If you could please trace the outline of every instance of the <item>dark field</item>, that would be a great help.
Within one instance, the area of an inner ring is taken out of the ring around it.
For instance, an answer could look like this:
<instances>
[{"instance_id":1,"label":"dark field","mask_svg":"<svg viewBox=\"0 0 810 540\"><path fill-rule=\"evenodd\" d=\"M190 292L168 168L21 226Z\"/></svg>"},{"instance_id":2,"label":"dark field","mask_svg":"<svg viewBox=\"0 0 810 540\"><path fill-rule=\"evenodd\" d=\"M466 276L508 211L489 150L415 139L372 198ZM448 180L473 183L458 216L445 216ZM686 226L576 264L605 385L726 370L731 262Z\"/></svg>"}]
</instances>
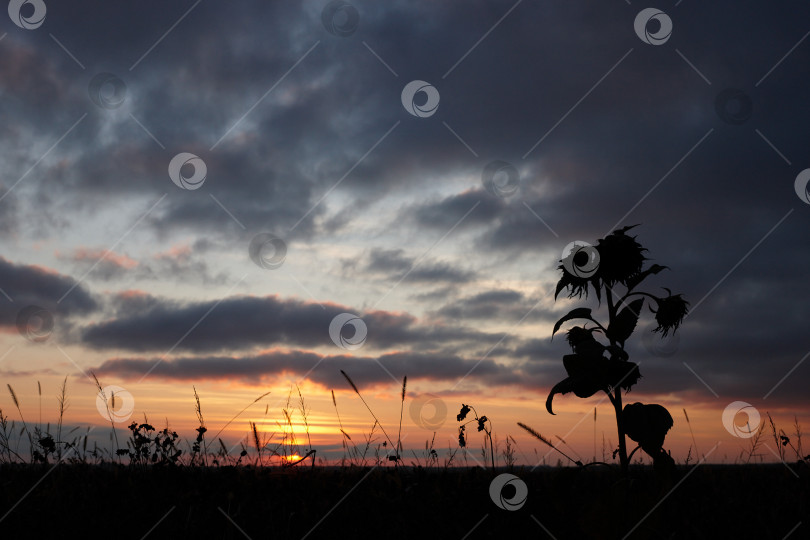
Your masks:
<instances>
[{"instance_id":1,"label":"dark field","mask_svg":"<svg viewBox=\"0 0 810 540\"><path fill-rule=\"evenodd\" d=\"M324 539L347 538L402 539L522 538L593 539L641 539L755 539L810 538L810 470L805 466L766 465L748 466L702 465L693 470L681 467L673 485L665 485L650 468L633 468L625 481L617 468L538 468L534 472L516 467L512 472L528 485L527 503L517 511L500 510L489 496L489 484L495 475L482 469L427 470L410 468L312 468L290 469L242 467L206 468L202 467L148 468L62 464L57 466L3 465L0 470L0 535L3 539L96 537L105 538L181 538ZM513 493L508 486L503 492L508 499Z\"/></svg>"}]
</instances>

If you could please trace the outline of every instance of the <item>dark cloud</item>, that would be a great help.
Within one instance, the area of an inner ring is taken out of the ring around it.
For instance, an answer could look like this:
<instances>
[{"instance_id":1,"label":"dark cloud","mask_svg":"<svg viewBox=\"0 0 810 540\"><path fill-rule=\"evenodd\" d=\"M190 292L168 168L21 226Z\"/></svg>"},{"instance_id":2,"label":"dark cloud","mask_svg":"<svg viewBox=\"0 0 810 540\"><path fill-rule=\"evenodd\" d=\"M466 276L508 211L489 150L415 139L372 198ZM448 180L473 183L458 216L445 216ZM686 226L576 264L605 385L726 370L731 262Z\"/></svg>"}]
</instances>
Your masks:
<instances>
[{"instance_id":1,"label":"dark cloud","mask_svg":"<svg viewBox=\"0 0 810 540\"><path fill-rule=\"evenodd\" d=\"M323 305L278 297L234 296L202 302L181 302L132 291L114 298L115 317L82 328L81 342L92 348L140 351L167 351L171 349L198 351L240 350L284 344L312 347L334 347L329 331L332 320L341 313L356 313L362 317L368 332L366 347L380 349L407 346L415 350L494 342L498 339L490 334L457 326L436 325L424 327L410 314L379 311L358 314L353 308L328 303Z\"/></svg>"},{"instance_id":2,"label":"dark cloud","mask_svg":"<svg viewBox=\"0 0 810 540\"><path fill-rule=\"evenodd\" d=\"M674 23L673 37L661 47L642 43L632 29L638 6L625 3L519 3L354 2L361 16L358 32L344 39L327 33L319 21L323 3L249 2L239 9L203 1L158 44L154 44L189 7L154 1L125 4L97 1L84 2L81 11L51 2L45 27L35 33L11 27L2 44L0 103L4 194L21 176L25 179L0 203L0 234L9 241L71 238L89 213L126 202L127 215L139 216L165 193L169 193L144 222L160 242L192 237L193 257L141 262L142 280L192 274L205 284L225 283L209 261L217 254L245 248L256 231L274 231L291 243L359 244L368 256L343 269L354 280L406 280L422 287L409 297L454 323L434 328L412 315L368 313L369 347L486 348L492 336L463 328L458 319L514 321L533 299L466 291L465 286L514 271L522 281L543 280L568 241L595 241L617 226L642 222L637 232L656 262L672 268L649 282L684 293L695 309L685 324L679 356L642 368L642 387L701 395L708 390L683 364L684 360L721 394L763 393L808 352L802 325L807 321L810 213L793 191L793 180L804 167L810 120L807 104L809 41L802 41L810 7L786 2L677 4L663 7ZM310 347L329 345L327 330L331 316L349 307L309 304L275 298L232 297L224 299L179 348L206 352L279 343ZM142 351L167 350L215 304L131 295L112 301L113 318L84 329L87 346ZM199 191L181 191L167 177L168 160L181 150L198 154L208 165L208 179ZM116 73L127 84L127 102L117 110L101 110L91 103L86 90L90 77L102 70ZM434 83L442 98L431 118L413 118L400 105L401 88L414 78ZM57 288L43 274L4 263L0 270L34 275L54 289L32 287L21 276L0 284L10 295L55 301L73 282L62 274ZM483 189L481 174L496 158L513 164L520 173L519 189L500 199ZM726 88L740 88L753 102L751 118L735 125L724 121L715 110L716 97ZM459 231L420 262L416 251L382 247L386 234L439 237L456 225ZM503 343L513 362L542 362L563 353L538 337L538 341ZM809 376L805 362L780 386L794 397ZM76 314L92 311L92 299L83 285L68 297ZM104 264L95 279L120 277L122 268ZM39 163L41 156L86 112L84 120ZM50 37L58 38L87 68L83 70ZM384 213L368 226L365 211ZM215 149L210 147L239 121ZM329 252L321 259L340 264Z\"/></svg>"},{"instance_id":3,"label":"dark cloud","mask_svg":"<svg viewBox=\"0 0 810 540\"><path fill-rule=\"evenodd\" d=\"M0 297L0 326L12 327L16 324L18 312L27 306L34 305L49 311L53 316L66 318L90 314L100 306L97 301L84 286L71 277L57 273L51 269L33 265L16 264L0 257L0 283L5 294Z\"/></svg>"},{"instance_id":4,"label":"dark cloud","mask_svg":"<svg viewBox=\"0 0 810 540\"><path fill-rule=\"evenodd\" d=\"M108 360L93 370L100 375L111 375L127 379L138 379L153 367L149 376L166 380L238 380L247 384L266 384L283 376L304 377L328 388L349 387L339 370L345 370L359 387L384 385L401 379L406 375L412 380L440 381L453 383L460 380L475 366L471 380L497 382L501 384L516 383L520 380L512 370L489 359L479 362L475 359L466 359L453 355L408 353L396 352L373 357L367 356L324 355L297 350L275 350L259 354L240 357L209 356L205 357L186 357L162 362L160 358L121 358Z\"/></svg>"},{"instance_id":5,"label":"dark cloud","mask_svg":"<svg viewBox=\"0 0 810 540\"><path fill-rule=\"evenodd\" d=\"M804 99L799 70L808 53L799 47L759 90L752 85L803 35L795 19L784 21L776 8L735 7L736 27L720 31L708 22L728 19L727 9L716 6L670 12L677 24L673 39L664 47L645 46L631 30L636 9L629 6L540 6L522 3L472 52L470 48L513 4L502 2L472 7L356 2L362 19L357 33L343 40L327 33L320 23L320 5L254 4L239 11L201 4L130 72L130 68L185 10L153 2L112 10L103 3L90 2L85 18L52 7L48 26L88 68L85 73L44 34L13 32L6 43L17 55L7 68L14 83L6 93L51 120L47 126L9 108L10 117L50 135L58 112L66 128L85 109L92 113L59 150L79 149L69 167L50 166L47 186L80 209L123 194L171 194L149 221L162 234L200 229L239 237L239 226L208 197L214 193L247 228L290 228L354 165L338 189L373 200L391 193L416 197L438 177L467 175L470 184L460 193L438 201L433 197L402 212L415 223L446 230L478 201L479 205L461 226L491 225L483 237L491 249L534 248L538 239L554 241L550 231L523 205L524 201L564 238L599 234L621 218L711 127L716 133L637 209L641 221L693 205L692 192L708 192L727 209L748 207L749 198L731 187L743 176L767 178L779 173L780 159L752 129L756 120L787 156L801 155L800 137L787 136L804 128L795 115ZM166 176L167 161L178 151L196 151L208 164L209 180L200 192L177 191ZM98 111L87 98L87 80L102 67L122 76L128 88L127 110ZM442 95L438 114L430 119L413 118L398 104L403 82L418 77L436 84ZM755 100L756 117L742 127L725 125L714 112L714 97L726 85L742 86ZM513 162L523 174L521 190L507 202L481 191L481 171L494 158ZM348 216L317 222L325 209L321 205L289 235L298 237L340 231ZM557 122L631 47L634 51L557 126ZM320 39L310 55L259 103L266 91ZM707 204L690 212L698 221L713 220L716 211ZM168 149L162 151L128 115L131 111ZM255 109L212 152L209 147L255 105ZM402 123L365 159L359 160L397 120ZM709 86L673 49L674 45L714 83ZM765 182L757 199L774 201L778 191ZM480 155L476 159L441 122L445 122ZM365 42L398 73L397 78L361 43ZM268 34L265 21L286 21ZM542 143L524 159L531 146L548 133ZM101 132L113 134L116 144L107 143ZM449 73L449 68L469 50L470 54ZM261 34L261 48L250 39Z\"/></svg>"},{"instance_id":6,"label":"dark cloud","mask_svg":"<svg viewBox=\"0 0 810 540\"><path fill-rule=\"evenodd\" d=\"M401 216L403 220L409 220L423 227L431 227L442 230L448 230L468 215L458 226L465 228L489 224L502 214L508 211L509 206L506 201L480 189L472 189L456 195L452 195L443 199L425 202L403 210Z\"/></svg>"},{"instance_id":7,"label":"dark cloud","mask_svg":"<svg viewBox=\"0 0 810 540\"><path fill-rule=\"evenodd\" d=\"M386 275L390 281L395 282L406 279L411 282L422 283L439 283L443 282L464 283L473 280L475 276L474 272L457 268L448 263L408 256L403 249L388 249L374 248L370 253L364 270L371 273L377 273Z\"/></svg>"},{"instance_id":8,"label":"dark cloud","mask_svg":"<svg viewBox=\"0 0 810 540\"><path fill-rule=\"evenodd\" d=\"M430 315L449 320L486 320L502 322L504 321L515 322L526 320L531 321L546 320L550 319L549 314L537 309L538 299L531 299L519 291L508 289L494 289L458 299L442 306Z\"/></svg>"}]
</instances>

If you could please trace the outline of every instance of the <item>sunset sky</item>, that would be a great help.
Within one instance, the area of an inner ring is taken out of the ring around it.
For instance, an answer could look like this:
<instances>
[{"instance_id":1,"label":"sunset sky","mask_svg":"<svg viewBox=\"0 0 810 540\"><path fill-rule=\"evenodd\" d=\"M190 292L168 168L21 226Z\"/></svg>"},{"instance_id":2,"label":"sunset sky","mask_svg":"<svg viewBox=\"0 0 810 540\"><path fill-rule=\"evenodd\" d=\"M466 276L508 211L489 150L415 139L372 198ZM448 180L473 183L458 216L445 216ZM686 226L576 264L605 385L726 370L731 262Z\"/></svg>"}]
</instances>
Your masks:
<instances>
[{"instance_id":1,"label":"sunset sky","mask_svg":"<svg viewBox=\"0 0 810 540\"><path fill-rule=\"evenodd\" d=\"M440 454L457 445L457 412L465 402L490 418L498 440L515 437L520 461L532 464L550 452L515 425L521 420L548 437L559 436L584 460L601 457L602 436L616 446L615 420L607 399L555 396L555 417L545 411L546 394L566 374L560 359L571 351L561 334L551 341L553 323L575 306L599 307L595 299L552 298L562 251L573 240L591 242L629 224L653 262L670 267L643 286L659 296L666 286L692 303L675 343L648 339L654 317L647 308L627 349L643 375L624 401L664 404L676 421L665 446L682 463L693 441L683 411L688 412L699 454L714 462L733 462L751 442L723 427L723 412L732 402L744 401L791 433L794 416L810 430L810 286L810 198L794 182L810 164L810 26L810 5L782 2L760 3L665 1L638 34L634 22L645 5L632 2L488 1L215 2L210 0L60 3L44 0L42 21L34 1L22 6L20 18L0 16L0 381L13 385L28 423L38 420L37 380L43 384L42 422L55 422L57 389L68 376L69 425L96 426L93 437L107 445L110 426L97 410L92 370L103 384L120 386L134 397L133 420L170 424L189 440L196 425L192 387L196 387L211 436L260 394L271 391L221 433L233 445L255 420L267 434L277 431L289 390L298 384L310 410L311 434L319 455L339 459L341 439L330 391L334 389L345 430L360 440L374 421L339 371L348 372L391 436L398 430L402 376L408 377L403 430L407 458L434 435L423 420L447 407L435 438ZM330 323L343 312L358 316L366 340L342 349L330 336ZM36 305L54 318L52 331L37 329L37 314ZM2 413L19 420L10 394L1 388ZM757 453L772 462L775 448L770 435ZM484 439L474 429L469 439L476 450Z\"/></svg>"}]
</instances>

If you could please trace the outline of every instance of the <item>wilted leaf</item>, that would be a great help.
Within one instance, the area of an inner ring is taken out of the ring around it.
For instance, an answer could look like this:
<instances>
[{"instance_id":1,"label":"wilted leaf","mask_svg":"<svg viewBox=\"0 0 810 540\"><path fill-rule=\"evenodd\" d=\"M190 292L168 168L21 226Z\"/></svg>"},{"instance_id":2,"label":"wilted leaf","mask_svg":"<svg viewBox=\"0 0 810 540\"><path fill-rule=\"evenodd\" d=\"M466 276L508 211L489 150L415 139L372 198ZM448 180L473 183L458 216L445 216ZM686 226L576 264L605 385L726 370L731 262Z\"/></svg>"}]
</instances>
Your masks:
<instances>
[{"instance_id":1,"label":"wilted leaf","mask_svg":"<svg viewBox=\"0 0 810 540\"><path fill-rule=\"evenodd\" d=\"M567 314L561 318L555 323L552 334L552 340L554 335L559 329L561 325L570 320L577 319L584 319L593 320L591 316L591 308L577 308L572 310Z\"/></svg>"},{"instance_id":2,"label":"wilted leaf","mask_svg":"<svg viewBox=\"0 0 810 540\"><path fill-rule=\"evenodd\" d=\"M559 393L564 394L573 391L573 380L570 376L555 385L551 390L547 398L546 404L546 408L549 413L553 415L555 414L552 409L552 402L554 395Z\"/></svg>"},{"instance_id":3,"label":"wilted leaf","mask_svg":"<svg viewBox=\"0 0 810 540\"><path fill-rule=\"evenodd\" d=\"M644 404L638 402L624 406L621 417L622 425L627 436L638 444L643 450L654 458L661 453L666 434L673 425L673 419L666 408L657 404Z\"/></svg>"},{"instance_id":4,"label":"wilted leaf","mask_svg":"<svg viewBox=\"0 0 810 540\"><path fill-rule=\"evenodd\" d=\"M606 388L606 384L601 380L598 374L585 371L581 372L577 371L578 375L570 376L556 384L551 390L546 402L546 408L549 413L553 415L555 414L552 409L552 403L554 395L559 393L564 394L572 392L578 397L583 398L587 398L592 396L597 392ZM567 355L574 357L575 355Z\"/></svg>"},{"instance_id":5,"label":"wilted leaf","mask_svg":"<svg viewBox=\"0 0 810 540\"><path fill-rule=\"evenodd\" d=\"M634 330L638 321L643 306L644 298L632 301L622 309L608 327L607 332L607 337L613 341L624 343Z\"/></svg>"},{"instance_id":6,"label":"wilted leaf","mask_svg":"<svg viewBox=\"0 0 810 540\"><path fill-rule=\"evenodd\" d=\"M654 263L651 267L644 271L639 273L628 279L626 284L629 291L636 287L640 283L650 275L659 273L665 269L669 269L669 267L663 266Z\"/></svg>"},{"instance_id":7,"label":"wilted leaf","mask_svg":"<svg viewBox=\"0 0 810 540\"><path fill-rule=\"evenodd\" d=\"M570 354L568 355L564 355L563 362L564 367L569 376L574 377L584 377L595 372L598 368L598 363L600 359L605 360L602 356L591 356L580 354Z\"/></svg>"},{"instance_id":8,"label":"wilted leaf","mask_svg":"<svg viewBox=\"0 0 810 540\"><path fill-rule=\"evenodd\" d=\"M611 387L615 388L619 387L629 391L631 387L636 384L641 376L637 363L626 361L608 361L609 368L608 373L609 383Z\"/></svg>"}]
</instances>

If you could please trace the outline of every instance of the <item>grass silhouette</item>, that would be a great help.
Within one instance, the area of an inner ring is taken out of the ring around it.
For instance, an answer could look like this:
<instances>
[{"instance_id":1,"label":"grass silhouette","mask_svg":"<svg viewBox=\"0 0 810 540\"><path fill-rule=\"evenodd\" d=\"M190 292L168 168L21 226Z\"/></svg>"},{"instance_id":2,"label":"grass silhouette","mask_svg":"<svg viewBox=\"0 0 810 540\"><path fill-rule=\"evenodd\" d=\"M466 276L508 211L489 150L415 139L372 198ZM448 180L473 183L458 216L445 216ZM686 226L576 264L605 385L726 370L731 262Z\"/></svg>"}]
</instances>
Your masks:
<instances>
[{"instance_id":1,"label":"grass silhouette","mask_svg":"<svg viewBox=\"0 0 810 540\"><path fill-rule=\"evenodd\" d=\"M504 530L536 537L539 531L533 516L556 538L653 538L739 537L783 538L810 509L810 456L802 456L802 428L795 417L792 434L780 429L772 417L732 465L689 465L679 465L689 480L671 493L650 466L631 465L632 492L617 460L607 467L589 468L552 441L568 446L560 436L547 437L522 422L517 425L575 467L516 465L517 441L508 434L501 450L489 419L469 408L484 433L484 466L468 466L466 448L448 448L443 460L435 445L436 434L407 460L404 455L402 420L407 393L407 379L399 390L401 411L395 445L353 380L344 373L346 380L371 413L374 423L358 445L343 425L335 392L330 392L342 443L343 457L331 462L318 456L310 436L310 412L300 387L291 388L272 434L259 428L268 421L269 405L265 407L263 420L251 418L247 435L232 448L218 435L210 438L203 412L204 398L193 386L191 396L199 426L188 440L168 425L158 429L147 420L128 424L129 437L118 448L113 427L109 435L111 449L88 443L90 433L63 424L68 405L67 379L57 395L59 419L55 426L29 423L25 407L12 386L7 386L20 421L10 419L0 410L0 524L4 538L53 536L85 522L111 528L122 508L138 510L121 537L141 538L155 525L155 537L237 537L230 519L251 537L300 538L368 537L368 530L386 538L465 537L472 524L458 516L487 516L477 527L481 537L499 537ZM506 471L516 475L530 487L526 507L519 512L498 511L488 493L494 476ZM768 428L783 464L748 464L765 444L760 437ZM770 509L752 522L738 519L748 509ZM49 520L31 519L47 507ZM247 410L247 406L225 424L231 424ZM734 493L735 497L718 497L716 493ZM115 395L106 396L112 409ZM268 392L250 402L255 406ZM299 466L310 459L312 467Z\"/></svg>"},{"instance_id":2,"label":"grass silhouette","mask_svg":"<svg viewBox=\"0 0 810 540\"><path fill-rule=\"evenodd\" d=\"M237 413L210 439L215 445L210 449L201 396L192 386L194 410L199 424L192 439L184 439L168 422L160 430L151 424L145 414L142 423L132 422L126 426L130 436L122 443L118 440L116 423L110 420L109 450L94 442L90 448L90 432L96 429L88 426L83 433L78 425L66 430L64 423L69 404L67 378L61 383L57 397L57 420L55 425L27 422L19 396L9 383L7 387L20 423L0 411L0 464L74 463L89 464L116 463L135 466L156 465L160 466L213 467L242 465L292 467L308 459L312 466L364 467L389 463L398 466L409 465L413 468L447 468L460 465L457 456L461 450L465 468L470 465L465 427L474 422L485 437L481 452L487 468L516 467L517 440L508 433L502 449L488 416L480 416L471 405L463 405L457 420L466 422L459 427L460 446L446 448L443 462L436 447L436 434L425 440L423 450L410 449L411 458L406 460L402 424L407 393L407 376L400 390L400 415L395 443L350 376L341 371L352 390L361 400L375 421L367 432L361 434L362 442L358 444L344 426L334 389L330 391L343 453L340 458L329 460L319 456L311 438L308 406L300 388L296 386L297 402L292 401L292 386L273 433L261 430L257 421L249 420L247 434L231 448L219 435L249 408L271 394L265 391ZM763 436L767 428L773 442L773 454L779 461L810 465L810 455L804 455L801 424L794 415L791 434L778 426L767 411L768 424L762 423L751 438L747 446L734 459L734 463L746 464L762 462L769 456L763 453ZM548 438L521 421L518 426L544 445L563 456L570 464L581 467L583 463L562 450ZM105 396L100 380L93 378L111 418L116 402L115 393ZM693 455L700 457L688 415L684 409L692 440L684 465L689 465ZM614 451L614 463L608 463L610 443L606 443L603 436L602 460L592 464L617 465ZM296 433L295 415L299 415L303 432ZM553 435L565 446L576 453L561 436ZM41 415L41 386L38 381L39 410ZM269 404L264 411L265 424L269 411ZM525 464L533 464L524 454ZM469 412L473 412L472 419L465 418Z\"/></svg>"}]
</instances>

